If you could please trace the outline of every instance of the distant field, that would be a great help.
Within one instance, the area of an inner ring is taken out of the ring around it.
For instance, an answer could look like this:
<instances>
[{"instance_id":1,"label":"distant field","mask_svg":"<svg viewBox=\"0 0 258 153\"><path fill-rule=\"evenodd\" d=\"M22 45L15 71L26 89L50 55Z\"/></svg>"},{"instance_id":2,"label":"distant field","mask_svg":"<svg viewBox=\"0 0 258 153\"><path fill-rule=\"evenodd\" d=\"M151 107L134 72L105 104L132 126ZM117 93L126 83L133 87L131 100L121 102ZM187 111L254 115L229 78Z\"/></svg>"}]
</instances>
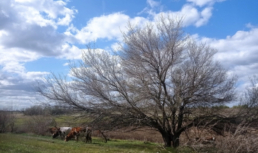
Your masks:
<instances>
[{"instance_id":1,"label":"distant field","mask_svg":"<svg viewBox=\"0 0 258 153\"><path fill-rule=\"evenodd\" d=\"M83 118L80 118L75 115L57 115L53 116L49 116L52 117L56 122L57 126L77 126L85 122L87 122L87 119ZM27 122L25 121L31 120L33 118L39 117L37 116L33 116L23 115L22 113L18 112L19 113L14 113L15 115L15 124L18 125L18 126L23 124Z\"/></svg>"},{"instance_id":2,"label":"distant field","mask_svg":"<svg viewBox=\"0 0 258 153\"><path fill-rule=\"evenodd\" d=\"M4 134L0 134L0 152L3 153L169 153L167 152L173 153L172 148L166 149L157 144L153 143L145 143L141 141L117 140L108 141L108 143L104 143L101 139L97 138L93 138L93 144L87 144L82 141L75 142L75 141L64 142L63 140L57 139L53 139L49 136L40 136L32 134L16 134L6 133Z\"/></svg>"}]
</instances>

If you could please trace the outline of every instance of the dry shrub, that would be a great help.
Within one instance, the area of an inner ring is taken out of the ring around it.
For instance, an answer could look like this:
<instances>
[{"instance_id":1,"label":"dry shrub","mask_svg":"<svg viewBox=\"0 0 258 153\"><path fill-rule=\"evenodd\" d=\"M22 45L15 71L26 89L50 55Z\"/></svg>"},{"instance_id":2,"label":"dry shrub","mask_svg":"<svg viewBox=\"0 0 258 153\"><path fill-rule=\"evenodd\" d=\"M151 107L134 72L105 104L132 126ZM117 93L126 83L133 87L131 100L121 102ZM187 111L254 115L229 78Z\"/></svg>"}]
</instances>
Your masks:
<instances>
[{"instance_id":1,"label":"dry shrub","mask_svg":"<svg viewBox=\"0 0 258 153\"><path fill-rule=\"evenodd\" d=\"M152 142L163 143L163 140L159 132L154 129L148 127L144 127L135 129L135 127L129 127L127 128L123 128L118 130L106 131L101 131L106 135L108 139L116 139L133 140L138 140L146 142ZM93 135L98 137L102 137L101 135L96 132L94 132Z\"/></svg>"},{"instance_id":2,"label":"dry shrub","mask_svg":"<svg viewBox=\"0 0 258 153\"><path fill-rule=\"evenodd\" d=\"M55 125L55 121L52 117L48 116L44 116L38 115L39 116L34 116L27 120L24 127L22 127L27 129L23 129L24 131L28 133L29 132L41 135L45 135L47 133L47 129L52 126Z\"/></svg>"},{"instance_id":3,"label":"dry shrub","mask_svg":"<svg viewBox=\"0 0 258 153\"><path fill-rule=\"evenodd\" d=\"M248 126L245 126L241 124L242 125L237 126L236 131L233 133L228 133L228 135L227 136L222 138L216 142L217 153L257 153L258 151L258 139L257 134L254 134Z\"/></svg>"},{"instance_id":4,"label":"dry shrub","mask_svg":"<svg viewBox=\"0 0 258 153\"><path fill-rule=\"evenodd\" d=\"M209 141L205 140L205 137L209 137L213 135L214 136L209 129L202 129L201 132L196 132L196 130L192 129L187 130L186 136L187 140L186 142L182 143L182 146L184 146L188 147L197 152L221 153L257 153L258 151L258 133L252 132L255 131L251 128L243 124L240 124L240 125L232 127L232 130L224 130L225 136L215 136L217 140L213 141ZM234 131L233 133L231 132Z\"/></svg>"},{"instance_id":5,"label":"dry shrub","mask_svg":"<svg viewBox=\"0 0 258 153\"><path fill-rule=\"evenodd\" d=\"M14 125L15 117L12 112L8 111L0 111L0 133L7 132L13 132L14 130Z\"/></svg>"}]
</instances>

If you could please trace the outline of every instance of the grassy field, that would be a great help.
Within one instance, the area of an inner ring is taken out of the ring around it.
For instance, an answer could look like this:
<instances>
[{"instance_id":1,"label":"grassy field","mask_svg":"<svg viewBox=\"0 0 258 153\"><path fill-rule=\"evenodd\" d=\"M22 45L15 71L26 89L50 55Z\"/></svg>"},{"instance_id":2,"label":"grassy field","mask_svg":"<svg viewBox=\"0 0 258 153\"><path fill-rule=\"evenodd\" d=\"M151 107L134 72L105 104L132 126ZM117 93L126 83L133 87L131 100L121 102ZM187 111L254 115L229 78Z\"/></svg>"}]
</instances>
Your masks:
<instances>
[{"instance_id":1,"label":"grassy field","mask_svg":"<svg viewBox=\"0 0 258 153\"><path fill-rule=\"evenodd\" d=\"M75 142L75 141L64 142L63 140L57 139L53 139L49 136L40 136L33 134L16 134L6 133L4 134L0 134L0 152L3 153L78 153L119 153L165 153L172 152L170 153L176 152L171 148L165 149L159 145L154 143L145 143L141 141L117 140L113 140L107 142L109 143L104 143L101 139L97 138L93 138L93 144L87 144L82 141Z\"/></svg>"}]
</instances>

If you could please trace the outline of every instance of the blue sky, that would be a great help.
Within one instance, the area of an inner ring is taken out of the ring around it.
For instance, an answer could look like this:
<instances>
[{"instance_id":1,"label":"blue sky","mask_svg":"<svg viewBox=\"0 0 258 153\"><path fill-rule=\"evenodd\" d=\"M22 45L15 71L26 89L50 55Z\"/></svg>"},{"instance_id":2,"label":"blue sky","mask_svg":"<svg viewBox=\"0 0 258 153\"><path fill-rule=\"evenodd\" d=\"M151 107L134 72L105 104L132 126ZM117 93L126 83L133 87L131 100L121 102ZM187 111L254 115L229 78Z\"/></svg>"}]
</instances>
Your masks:
<instances>
[{"instance_id":1,"label":"blue sky","mask_svg":"<svg viewBox=\"0 0 258 153\"><path fill-rule=\"evenodd\" d=\"M183 17L184 21L183 26L184 31L198 41L207 43L212 47L218 50L215 59L221 62L225 68L229 69L229 74L236 75L240 78L237 87L239 95L248 84L248 78L258 73L258 0L85 0L81 1L77 0L0 0L0 108L15 109L22 109L39 103L42 99L33 89L37 81L42 79L47 75L51 73L60 73L65 75L69 73L69 69L68 65L69 61L80 60L81 54L81 50L89 43L95 43L98 48L107 50L116 49L116 43L121 42L121 31L124 31L128 21L138 25L144 25L144 23L151 22L161 13L173 15L177 17Z\"/></svg>"}]
</instances>

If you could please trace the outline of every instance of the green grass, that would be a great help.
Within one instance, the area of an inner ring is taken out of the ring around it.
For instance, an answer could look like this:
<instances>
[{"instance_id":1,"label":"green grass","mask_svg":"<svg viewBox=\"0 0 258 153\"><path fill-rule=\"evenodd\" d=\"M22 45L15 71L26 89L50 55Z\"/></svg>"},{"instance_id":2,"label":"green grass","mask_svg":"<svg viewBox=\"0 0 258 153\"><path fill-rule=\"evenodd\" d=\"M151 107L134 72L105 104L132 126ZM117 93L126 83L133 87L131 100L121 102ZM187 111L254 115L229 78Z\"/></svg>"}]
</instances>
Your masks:
<instances>
[{"instance_id":1,"label":"green grass","mask_svg":"<svg viewBox=\"0 0 258 153\"><path fill-rule=\"evenodd\" d=\"M65 142L59 139L53 139L49 136L41 136L30 134L16 134L6 133L4 134L0 134L0 152L3 153L104 153L102 152L109 153L158 153L156 152L163 153L174 152L172 148L165 149L154 143L144 143L140 141L116 140L108 141L108 143L104 143L101 139L93 138L93 144L87 144L81 141L76 142L74 141Z\"/></svg>"},{"instance_id":2,"label":"green grass","mask_svg":"<svg viewBox=\"0 0 258 153\"><path fill-rule=\"evenodd\" d=\"M76 126L80 125L86 121L88 121L84 118L77 118L76 116L68 115L56 115L58 116L54 116L54 118L58 126L68 126L66 125L72 126Z\"/></svg>"}]
</instances>

